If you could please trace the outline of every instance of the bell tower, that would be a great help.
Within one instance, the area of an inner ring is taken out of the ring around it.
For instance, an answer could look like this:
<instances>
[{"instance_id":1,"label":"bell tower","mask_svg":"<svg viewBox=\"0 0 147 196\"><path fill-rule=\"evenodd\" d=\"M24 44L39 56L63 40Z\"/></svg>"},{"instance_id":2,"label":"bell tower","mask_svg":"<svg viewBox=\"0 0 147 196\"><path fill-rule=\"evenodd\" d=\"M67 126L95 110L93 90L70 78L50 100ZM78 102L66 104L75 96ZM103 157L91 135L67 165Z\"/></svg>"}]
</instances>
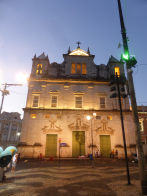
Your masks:
<instances>
[{"instance_id":1,"label":"bell tower","mask_svg":"<svg viewBox=\"0 0 147 196\"><path fill-rule=\"evenodd\" d=\"M45 56L44 52L39 56L37 58L35 53L33 60L32 58L33 63L32 61L32 66L31 77L37 77L41 78L47 76L48 74L48 67L50 64L48 56L49 55Z\"/></svg>"}]
</instances>

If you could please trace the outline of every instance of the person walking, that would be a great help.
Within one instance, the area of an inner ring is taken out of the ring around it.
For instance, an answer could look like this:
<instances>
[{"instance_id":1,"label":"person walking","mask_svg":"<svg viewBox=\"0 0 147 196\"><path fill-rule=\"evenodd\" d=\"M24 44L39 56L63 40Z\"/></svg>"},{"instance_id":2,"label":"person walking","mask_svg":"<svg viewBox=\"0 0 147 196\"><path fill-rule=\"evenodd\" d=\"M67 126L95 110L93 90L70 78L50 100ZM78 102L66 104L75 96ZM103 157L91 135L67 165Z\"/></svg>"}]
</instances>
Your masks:
<instances>
[{"instance_id":1,"label":"person walking","mask_svg":"<svg viewBox=\"0 0 147 196\"><path fill-rule=\"evenodd\" d=\"M12 165L11 172L15 172L15 170L18 158L18 153L16 153L12 158Z\"/></svg>"}]
</instances>

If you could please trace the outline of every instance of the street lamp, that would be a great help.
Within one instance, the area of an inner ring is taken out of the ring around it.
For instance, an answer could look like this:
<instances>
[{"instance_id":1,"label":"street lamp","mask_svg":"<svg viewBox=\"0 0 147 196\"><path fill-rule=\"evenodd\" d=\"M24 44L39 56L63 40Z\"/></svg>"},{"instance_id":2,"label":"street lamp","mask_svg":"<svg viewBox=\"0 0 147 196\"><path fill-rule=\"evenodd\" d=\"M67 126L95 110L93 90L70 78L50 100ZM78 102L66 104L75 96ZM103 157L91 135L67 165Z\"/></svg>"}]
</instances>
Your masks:
<instances>
[{"instance_id":1,"label":"street lamp","mask_svg":"<svg viewBox=\"0 0 147 196\"><path fill-rule=\"evenodd\" d=\"M6 83L1 85L5 86L4 87L2 91L0 88L0 90L2 93L2 97L0 109L0 115L2 110L4 99L4 97L9 94L9 90L8 92L7 87L12 86L22 86L22 84L10 84Z\"/></svg>"},{"instance_id":2,"label":"street lamp","mask_svg":"<svg viewBox=\"0 0 147 196\"><path fill-rule=\"evenodd\" d=\"M91 141L92 155L92 161L93 159L93 132L92 125L92 121L94 118L95 116L96 118L96 113L93 113L92 117L91 115L87 115L86 117L88 121L89 119L90 123L91 135Z\"/></svg>"}]
</instances>

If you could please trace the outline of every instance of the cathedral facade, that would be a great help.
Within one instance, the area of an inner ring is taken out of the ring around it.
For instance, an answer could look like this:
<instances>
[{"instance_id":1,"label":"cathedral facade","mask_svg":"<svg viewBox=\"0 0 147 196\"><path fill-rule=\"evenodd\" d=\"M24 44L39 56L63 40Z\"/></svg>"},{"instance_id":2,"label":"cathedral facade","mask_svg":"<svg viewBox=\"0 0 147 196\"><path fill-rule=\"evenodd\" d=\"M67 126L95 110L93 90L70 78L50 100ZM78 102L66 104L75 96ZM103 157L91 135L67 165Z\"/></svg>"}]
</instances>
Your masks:
<instances>
[{"instance_id":1,"label":"cathedral facade","mask_svg":"<svg viewBox=\"0 0 147 196\"><path fill-rule=\"evenodd\" d=\"M26 106L24 109L24 116L22 124L21 139L19 150L22 157L38 157L40 154L45 157L58 157L60 153L60 157L70 157L87 156L92 153L98 152L102 157L109 157L112 150L117 150L119 158L124 156L123 145L123 140L120 117L118 98L110 98L111 93L109 84L111 76L116 74L120 75L124 75L124 67L123 63L111 56L108 61L107 65L102 64L96 65L94 61L95 56L90 53L89 49L86 51L82 50L79 45L76 49L71 51L69 47L67 54L63 54L63 63L50 63L49 58L44 53L39 56L34 55L28 87L28 93ZM128 97L121 99L123 114L128 154L135 150L135 138L134 125Z\"/></svg>"}]
</instances>

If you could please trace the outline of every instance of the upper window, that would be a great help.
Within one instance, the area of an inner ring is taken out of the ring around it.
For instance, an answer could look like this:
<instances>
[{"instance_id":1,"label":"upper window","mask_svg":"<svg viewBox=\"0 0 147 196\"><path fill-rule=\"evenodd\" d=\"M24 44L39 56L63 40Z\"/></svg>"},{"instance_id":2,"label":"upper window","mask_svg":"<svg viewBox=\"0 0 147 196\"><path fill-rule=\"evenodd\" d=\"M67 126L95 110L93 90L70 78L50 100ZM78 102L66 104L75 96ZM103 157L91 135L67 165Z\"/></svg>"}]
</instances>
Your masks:
<instances>
[{"instance_id":1,"label":"upper window","mask_svg":"<svg viewBox=\"0 0 147 196\"><path fill-rule=\"evenodd\" d=\"M81 72L81 64L77 64L77 74L80 74Z\"/></svg>"},{"instance_id":2,"label":"upper window","mask_svg":"<svg viewBox=\"0 0 147 196\"><path fill-rule=\"evenodd\" d=\"M75 108L82 108L82 96L76 96L75 99Z\"/></svg>"},{"instance_id":3,"label":"upper window","mask_svg":"<svg viewBox=\"0 0 147 196\"><path fill-rule=\"evenodd\" d=\"M57 107L57 96L55 95L53 95L51 99L51 107Z\"/></svg>"},{"instance_id":4,"label":"upper window","mask_svg":"<svg viewBox=\"0 0 147 196\"><path fill-rule=\"evenodd\" d=\"M38 64L37 67L36 74L39 74L37 75L42 74L42 64Z\"/></svg>"},{"instance_id":5,"label":"upper window","mask_svg":"<svg viewBox=\"0 0 147 196\"><path fill-rule=\"evenodd\" d=\"M33 107L38 107L39 105L39 96L38 95L34 95L33 98L32 108Z\"/></svg>"},{"instance_id":6,"label":"upper window","mask_svg":"<svg viewBox=\"0 0 147 196\"><path fill-rule=\"evenodd\" d=\"M38 116L35 114L31 114L31 118L34 119Z\"/></svg>"},{"instance_id":7,"label":"upper window","mask_svg":"<svg viewBox=\"0 0 147 196\"><path fill-rule=\"evenodd\" d=\"M78 64L72 63L71 68L71 74L81 74L85 75L87 72L86 65L84 62L83 64L77 63Z\"/></svg>"},{"instance_id":8,"label":"upper window","mask_svg":"<svg viewBox=\"0 0 147 196\"><path fill-rule=\"evenodd\" d=\"M87 74L86 65L87 64L82 64L82 74Z\"/></svg>"},{"instance_id":9,"label":"upper window","mask_svg":"<svg viewBox=\"0 0 147 196\"><path fill-rule=\"evenodd\" d=\"M74 74L76 73L76 66L73 62L71 69L71 73Z\"/></svg>"},{"instance_id":10,"label":"upper window","mask_svg":"<svg viewBox=\"0 0 147 196\"><path fill-rule=\"evenodd\" d=\"M115 72L115 76L117 73L118 78L120 75L120 68L118 67L116 67L114 68Z\"/></svg>"},{"instance_id":11,"label":"upper window","mask_svg":"<svg viewBox=\"0 0 147 196\"><path fill-rule=\"evenodd\" d=\"M105 102L105 97L100 97L100 108L103 109L106 107Z\"/></svg>"},{"instance_id":12,"label":"upper window","mask_svg":"<svg viewBox=\"0 0 147 196\"><path fill-rule=\"evenodd\" d=\"M144 129L143 119L139 119L140 129L141 133L142 131L143 133Z\"/></svg>"}]
</instances>

